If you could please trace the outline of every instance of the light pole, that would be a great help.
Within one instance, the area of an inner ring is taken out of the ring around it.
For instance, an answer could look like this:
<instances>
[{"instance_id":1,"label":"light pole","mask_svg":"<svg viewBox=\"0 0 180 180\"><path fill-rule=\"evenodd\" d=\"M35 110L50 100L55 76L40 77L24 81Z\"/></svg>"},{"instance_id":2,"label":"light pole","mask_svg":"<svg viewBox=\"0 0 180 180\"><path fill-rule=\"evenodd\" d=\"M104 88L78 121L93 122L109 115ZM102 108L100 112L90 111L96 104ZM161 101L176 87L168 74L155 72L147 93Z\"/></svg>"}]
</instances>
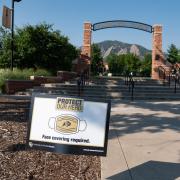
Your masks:
<instances>
[{"instance_id":1,"label":"light pole","mask_svg":"<svg viewBox=\"0 0 180 180\"><path fill-rule=\"evenodd\" d=\"M14 2L19 2L22 0L12 0L12 11L11 26L11 71L13 71L14 61Z\"/></svg>"}]
</instances>

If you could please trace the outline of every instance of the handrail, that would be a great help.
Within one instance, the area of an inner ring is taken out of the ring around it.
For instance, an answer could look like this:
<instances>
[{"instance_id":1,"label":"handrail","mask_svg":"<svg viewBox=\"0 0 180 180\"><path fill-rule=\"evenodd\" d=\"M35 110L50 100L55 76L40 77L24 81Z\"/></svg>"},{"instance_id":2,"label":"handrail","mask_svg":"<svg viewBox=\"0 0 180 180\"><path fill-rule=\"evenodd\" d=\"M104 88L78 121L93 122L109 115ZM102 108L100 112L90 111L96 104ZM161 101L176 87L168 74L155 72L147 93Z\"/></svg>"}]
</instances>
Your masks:
<instances>
[{"instance_id":1,"label":"handrail","mask_svg":"<svg viewBox=\"0 0 180 180\"><path fill-rule=\"evenodd\" d=\"M171 76L170 71L167 71L163 66L159 66L158 69L159 76L163 81L164 86L166 81L167 81L169 86L170 86L171 82Z\"/></svg>"},{"instance_id":2,"label":"handrail","mask_svg":"<svg viewBox=\"0 0 180 180\"><path fill-rule=\"evenodd\" d=\"M77 80L78 94L78 96L82 96L80 95L82 94L84 90L84 86L88 84L88 74L85 72L83 72L83 74L82 72Z\"/></svg>"},{"instance_id":3,"label":"handrail","mask_svg":"<svg viewBox=\"0 0 180 180\"><path fill-rule=\"evenodd\" d=\"M177 84L180 84L180 72L176 71L177 70L173 68L172 67L170 71L167 71L163 66L159 66L158 69L159 73L159 77L162 79L163 79L165 85L165 81L167 81L169 86L170 87L172 83L173 80L174 82L174 93L178 92L177 91Z\"/></svg>"},{"instance_id":4,"label":"handrail","mask_svg":"<svg viewBox=\"0 0 180 180\"><path fill-rule=\"evenodd\" d=\"M128 85L128 77L130 77L126 74L125 73L124 79L125 85Z\"/></svg>"},{"instance_id":5,"label":"handrail","mask_svg":"<svg viewBox=\"0 0 180 180\"><path fill-rule=\"evenodd\" d=\"M174 76L174 93L177 93L177 85L179 84L180 86L180 73L176 73Z\"/></svg>"},{"instance_id":6,"label":"handrail","mask_svg":"<svg viewBox=\"0 0 180 180\"><path fill-rule=\"evenodd\" d=\"M126 74L125 77L125 85L127 85L129 90L130 93L131 91L131 99L133 102L134 98L134 91L135 83L133 77L133 73L131 72L130 74Z\"/></svg>"},{"instance_id":7,"label":"handrail","mask_svg":"<svg viewBox=\"0 0 180 180\"><path fill-rule=\"evenodd\" d=\"M177 69L173 68L171 75L172 80L174 80L174 93L177 93L177 89L178 83L180 86L180 69Z\"/></svg>"}]
</instances>

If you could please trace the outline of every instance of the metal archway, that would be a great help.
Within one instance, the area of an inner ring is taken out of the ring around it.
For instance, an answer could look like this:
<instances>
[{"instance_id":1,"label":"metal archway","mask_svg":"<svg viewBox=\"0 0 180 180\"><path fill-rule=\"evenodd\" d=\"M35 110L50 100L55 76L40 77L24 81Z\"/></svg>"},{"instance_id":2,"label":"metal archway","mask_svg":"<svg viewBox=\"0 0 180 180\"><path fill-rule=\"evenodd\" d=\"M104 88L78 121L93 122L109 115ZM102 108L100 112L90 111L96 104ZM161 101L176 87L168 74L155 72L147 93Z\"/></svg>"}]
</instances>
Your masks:
<instances>
[{"instance_id":1,"label":"metal archway","mask_svg":"<svg viewBox=\"0 0 180 180\"><path fill-rule=\"evenodd\" d=\"M93 24L92 24L89 22L85 22L84 25L83 42L82 51L81 55L82 54L90 58L91 56L91 43L92 31L95 31L108 28L116 28L120 27L125 28L129 28L141 30L150 33L152 33L152 68L151 75L152 79L159 79L159 74L158 76L157 68L160 66L165 65L164 57L162 47L162 25L157 24L152 26L144 23L134 21L118 20L111 20L113 21L108 21L100 22Z\"/></svg>"},{"instance_id":2,"label":"metal archway","mask_svg":"<svg viewBox=\"0 0 180 180\"><path fill-rule=\"evenodd\" d=\"M96 23L92 25L92 30L95 31L108 28L115 28L119 27L130 28L136 29L144 31L151 33L153 32L153 27L150 25L138 22L133 21L119 20L114 20L112 21L107 21Z\"/></svg>"}]
</instances>

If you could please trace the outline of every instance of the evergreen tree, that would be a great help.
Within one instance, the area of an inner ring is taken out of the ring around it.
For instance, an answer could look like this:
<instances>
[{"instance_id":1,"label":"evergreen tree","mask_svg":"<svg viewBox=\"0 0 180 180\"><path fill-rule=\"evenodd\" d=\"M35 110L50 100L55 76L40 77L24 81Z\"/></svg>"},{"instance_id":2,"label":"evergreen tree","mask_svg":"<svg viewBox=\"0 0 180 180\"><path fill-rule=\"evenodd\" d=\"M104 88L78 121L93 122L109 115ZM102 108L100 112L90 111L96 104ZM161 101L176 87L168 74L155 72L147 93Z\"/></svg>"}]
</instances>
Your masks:
<instances>
[{"instance_id":1,"label":"evergreen tree","mask_svg":"<svg viewBox=\"0 0 180 180\"><path fill-rule=\"evenodd\" d=\"M101 55L101 51L99 47L97 46L99 45L93 44L92 43L91 50L91 57L92 61L91 66L91 70L94 75L96 75L101 72L103 71L103 59Z\"/></svg>"},{"instance_id":2,"label":"evergreen tree","mask_svg":"<svg viewBox=\"0 0 180 180\"><path fill-rule=\"evenodd\" d=\"M168 50L168 58L167 59L170 63L175 64L176 62L180 62L180 58L177 47L173 44L171 44Z\"/></svg>"},{"instance_id":3,"label":"evergreen tree","mask_svg":"<svg viewBox=\"0 0 180 180\"><path fill-rule=\"evenodd\" d=\"M144 58L141 63L141 68L140 72L141 76L149 77L151 74L152 59L152 55L150 54L146 54L144 57Z\"/></svg>"}]
</instances>

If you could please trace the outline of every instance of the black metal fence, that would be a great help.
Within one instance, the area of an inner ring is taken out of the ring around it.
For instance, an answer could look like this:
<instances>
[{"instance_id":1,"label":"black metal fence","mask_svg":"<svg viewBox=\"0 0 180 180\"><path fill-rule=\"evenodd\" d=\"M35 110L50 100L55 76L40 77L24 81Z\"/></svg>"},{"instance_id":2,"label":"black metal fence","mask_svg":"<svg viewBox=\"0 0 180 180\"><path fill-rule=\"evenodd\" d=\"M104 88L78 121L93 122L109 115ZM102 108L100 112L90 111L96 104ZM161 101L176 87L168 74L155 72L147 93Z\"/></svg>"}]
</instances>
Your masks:
<instances>
[{"instance_id":1,"label":"black metal fence","mask_svg":"<svg viewBox=\"0 0 180 180\"><path fill-rule=\"evenodd\" d=\"M163 84L166 85L168 85L170 87L174 87L174 93L177 93L177 88L180 87L180 71L173 68L171 70L167 71L163 66L159 66L158 69L159 76L162 81L163 79Z\"/></svg>"},{"instance_id":2,"label":"black metal fence","mask_svg":"<svg viewBox=\"0 0 180 180\"><path fill-rule=\"evenodd\" d=\"M83 95L84 89L85 86L89 84L89 76L87 72L82 72L84 73L81 73L77 79L77 83L78 95L79 96Z\"/></svg>"},{"instance_id":3,"label":"black metal fence","mask_svg":"<svg viewBox=\"0 0 180 180\"><path fill-rule=\"evenodd\" d=\"M133 73L131 72L130 74L126 74L124 78L125 84L126 85L128 86L129 93L131 93L131 98L132 102L134 99L134 92L135 82L133 77Z\"/></svg>"}]
</instances>

